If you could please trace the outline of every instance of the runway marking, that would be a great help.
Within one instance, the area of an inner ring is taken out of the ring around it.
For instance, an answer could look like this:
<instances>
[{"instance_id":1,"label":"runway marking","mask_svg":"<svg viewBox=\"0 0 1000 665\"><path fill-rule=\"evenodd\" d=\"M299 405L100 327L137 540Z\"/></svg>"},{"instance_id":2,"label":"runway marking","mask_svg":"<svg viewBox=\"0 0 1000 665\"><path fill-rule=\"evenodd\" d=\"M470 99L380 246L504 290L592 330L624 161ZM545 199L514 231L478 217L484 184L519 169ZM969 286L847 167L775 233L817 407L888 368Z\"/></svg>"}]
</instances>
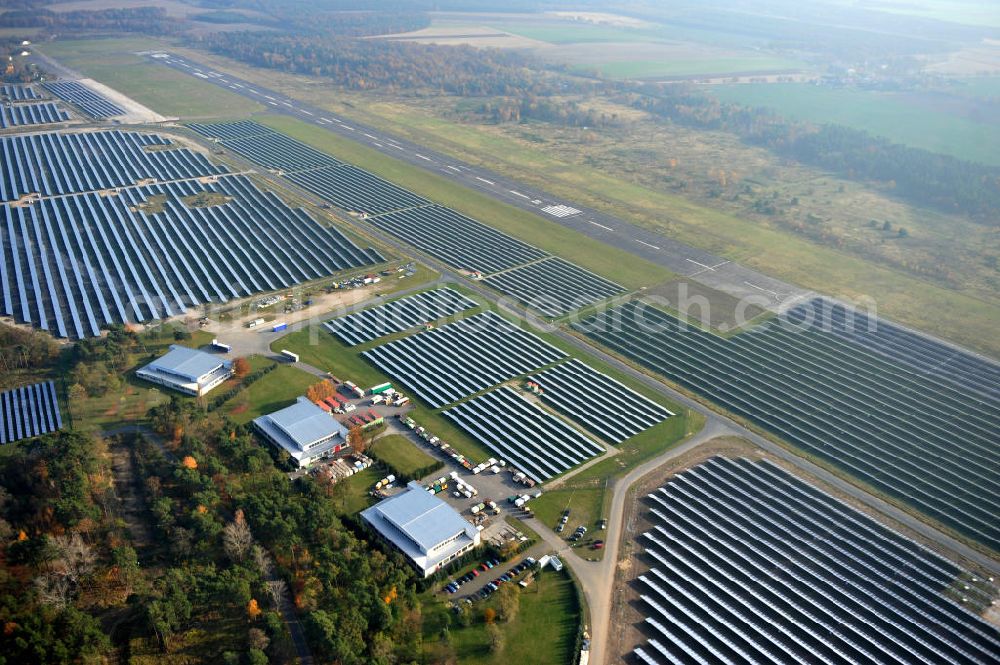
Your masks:
<instances>
[{"instance_id":1,"label":"runway marking","mask_svg":"<svg viewBox=\"0 0 1000 665\"><path fill-rule=\"evenodd\" d=\"M433 162L433 160L421 154L415 152L415 156L426 161Z\"/></svg>"},{"instance_id":2,"label":"runway marking","mask_svg":"<svg viewBox=\"0 0 1000 665\"><path fill-rule=\"evenodd\" d=\"M542 208L542 211L559 218L569 217L581 213L582 211L566 205L564 204L560 204L556 205L549 205Z\"/></svg>"},{"instance_id":3,"label":"runway marking","mask_svg":"<svg viewBox=\"0 0 1000 665\"><path fill-rule=\"evenodd\" d=\"M530 197L519 192L514 190L509 190L510 193L516 196L526 199L530 199Z\"/></svg>"},{"instance_id":4,"label":"runway marking","mask_svg":"<svg viewBox=\"0 0 1000 665\"><path fill-rule=\"evenodd\" d=\"M495 182L476 176L476 179L485 183L492 186L495 186Z\"/></svg>"},{"instance_id":5,"label":"runway marking","mask_svg":"<svg viewBox=\"0 0 1000 665\"><path fill-rule=\"evenodd\" d=\"M747 281L744 281L744 284L751 287L772 295L777 299L778 297L778 293L774 291L766 289L758 285L753 284Z\"/></svg>"},{"instance_id":6,"label":"runway marking","mask_svg":"<svg viewBox=\"0 0 1000 665\"><path fill-rule=\"evenodd\" d=\"M351 131L354 131L354 128L342 123L341 124L340 126L344 129Z\"/></svg>"},{"instance_id":7,"label":"runway marking","mask_svg":"<svg viewBox=\"0 0 1000 665\"><path fill-rule=\"evenodd\" d=\"M268 101L267 103L274 106L278 106L278 104L276 102L272 101Z\"/></svg>"},{"instance_id":8,"label":"runway marking","mask_svg":"<svg viewBox=\"0 0 1000 665\"><path fill-rule=\"evenodd\" d=\"M656 250L660 250L660 247L638 239L635 239L636 242L644 245Z\"/></svg>"},{"instance_id":9,"label":"runway marking","mask_svg":"<svg viewBox=\"0 0 1000 665\"><path fill-rule=\"evenodd\" d=\"M301 113L311 116L315 115L312 112L302 109L300 109Z\"/></svg>"},{"instance_id":10,"label":"runway marking","mask_svg":"<svg viewBox=\"0 0 1000 665\"><path fill-rule=\"evenodd\" d=\"M460 169L456 167L449 165L447 165L446 168L450 169L456 172L460 172Z\"/></svg>"},{"instance_id":11,"label":"runway marking","mask_svg":"<svg viewBox=\"0 0 1000 665\"><path fill-rule=\"evenodd\" d=\"M694 264L704 269L709 270L714 270L714 268L689 258L686 258L685 260Z\"/></svg>"},{"instance_id":12,"label":"runway marking","mask_svg":"<svg viewBox=\"0 0 1000 665\"><path fill-rule=\"evenodd\" d=\"M265 95L265 98L272 101L276 101L275 98L269 95Z\"/></svg>"},{"instance_id":13,"label":"runway marking","mask_svg":"<svg viewBox=\"0 0 1000 665\"><path fill-rule=\"evenodd\" d=\"M282 104L290 108L293 108L293 105L287 101L282 100L281 103Z\"/></svg>"},{"instance_id":14,"label":"runway marking","mask_svg":"<svg viewBox=\"0 0 1000 665\"><path fill-rule=\"evenodd\" d=\"M319 117L318 122L326 124L330 124L332 122L331 121L325 118L320 118Z\"/></svg>"},{"instance_id":15,"label":"runway marking","mask_svg":"<svg viewBox=\"0 0 1000 665\"><path fill-rule=\"evenodd\" d=\"M606 230L612 232L614 231L614 229L610 227L603 225L591 220L588 220L590 224Z\"/></svg>"},{"instance_id":16,"label":"runway marking","mask_svg":"<svg viewBox=\"0 0 1000 665\"><path fill-rule=\"evenodd\" d=\"M242 89L244 86L238 83L234 82L233 85L234 85L238 88Z\"/></svg>"},{"instance_id":17,"label":"runway marking","mask_svg":"<svg viewBox=\"0 0 1000 665\"><path fill-rule=\"evenodd\" d=\"M364 136L374 140L377 140L378 137L372 135L367 133L363 133Z\"/></svg>"},{"instance_id":18,"label":"runway marking","mask_svg":"<svg viewBox=\"0 0 1000 665\"><path fill-rule=\"evenodd\" d=\"M376 141L372 144L378 147L383 148L384 146L383 144Z\"/></svg>"},{"instance_id":19,"label":"runway marking","mask_svg":"<svg viewBox=\"0 0 1000 665\"><path fill-rule=\"evenodd\" d=\"M235 85L229 85L228 87L235 90L238 89Z\"/></svg>"},{"instance_id":20,"label":"runway marking","mask_svg":"<svg viewBox=\"0 0 1000 665\"><path fill-rule=\"evenodd\" d=\"M389 143L390 147L403 151L405 149L401 146L396 144Z\"/></svg>"},{"instance_id":21,"label":"runway marking","mask_svg":"<svg viewBox=\"0 0 1000 665\"><path fill-rule=\"evenodd\" d=\"M252 94L256 95L260 95L261 93L260 94L257 90L250 88L248 88L248 91Z\"/></svg>"}]
</instances>

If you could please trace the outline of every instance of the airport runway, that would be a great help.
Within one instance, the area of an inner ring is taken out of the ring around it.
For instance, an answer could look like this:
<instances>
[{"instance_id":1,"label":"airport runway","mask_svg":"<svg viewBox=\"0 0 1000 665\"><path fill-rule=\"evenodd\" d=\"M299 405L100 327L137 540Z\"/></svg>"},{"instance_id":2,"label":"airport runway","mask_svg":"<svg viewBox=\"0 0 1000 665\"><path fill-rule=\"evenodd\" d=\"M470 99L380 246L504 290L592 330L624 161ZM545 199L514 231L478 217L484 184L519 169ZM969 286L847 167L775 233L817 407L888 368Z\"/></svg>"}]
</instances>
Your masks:
<instances>
[{"instance_id":1,"label":"airport runway","mask_svg":"<svg viewBox=\"0 0 1000 665\"><path fill-rule=\"evenodd\" d=\"M773 309L810 292L710 253L573 202L559 199L483 168L477 167L351 120L340 118L329 112L228 74L216 71L198 62L165 52L145 53L153 61L226 89L267 107L270 112L291 116L303 121L484 193L495 199L533 213L600 241L665 267L674 272L739 298L753 297L756 304Z\"/></svg>"}]
</instances>

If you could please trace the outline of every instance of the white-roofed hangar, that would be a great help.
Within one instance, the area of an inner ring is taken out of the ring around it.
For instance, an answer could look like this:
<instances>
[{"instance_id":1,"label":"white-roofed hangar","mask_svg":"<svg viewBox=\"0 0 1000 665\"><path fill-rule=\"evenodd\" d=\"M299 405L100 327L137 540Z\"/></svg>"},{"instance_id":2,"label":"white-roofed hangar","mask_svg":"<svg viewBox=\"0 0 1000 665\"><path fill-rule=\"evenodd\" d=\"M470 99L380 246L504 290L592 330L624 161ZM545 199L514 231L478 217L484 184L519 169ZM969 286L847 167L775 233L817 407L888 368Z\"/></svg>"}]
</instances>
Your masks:
<instances>
[{"instance_id":1,"label":"white-roofed hangar","mask_svg":"<svg viewBox=\"0 0 1000 665\"><path fill-rule=\"evenodd\" d=\"M194 396L202 396L232 376L233 372L230 362L216 355L177 345L171 345L168 353L136 371L138 377L167 387L182 393Z\"/></svg>"},{"instance_id":2,"label":"white-roofed hangar","mask_svg":"<svg viewBox=\"0 0 1000 665\"><path fill-rule=\"evenodd\" d=\"M362 512L361 516L380 536L404 554L410 562L425 579L480 544L481 539L479 531L443 500L429 493L418 481L409 482L406 491L386 499Z\"/></svg>"},{"instance_id":3,"label":"white-roofed hangar","mask_svg":"<svg viewBox=\"0 0 1000 665\"><path fill-rule=\"evenodd\" d=\"M271 444L287 452L300 468L308 466L317 460L335 455L348 447L347 439L348 431L343 425L328 413L304 396L300 396L294 404L278 411L254 419L253 424L256 431Z\"/></svg>"}]
</instances>

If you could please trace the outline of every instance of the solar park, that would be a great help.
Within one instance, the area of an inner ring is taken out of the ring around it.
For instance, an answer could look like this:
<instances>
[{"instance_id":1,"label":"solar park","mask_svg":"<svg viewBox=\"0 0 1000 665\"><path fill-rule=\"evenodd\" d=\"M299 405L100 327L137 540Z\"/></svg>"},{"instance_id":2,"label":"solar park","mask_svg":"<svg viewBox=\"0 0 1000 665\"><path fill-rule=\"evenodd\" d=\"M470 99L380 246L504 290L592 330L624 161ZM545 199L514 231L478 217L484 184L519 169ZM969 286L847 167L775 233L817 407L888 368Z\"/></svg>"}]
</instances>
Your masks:
<instances>
[{"instance_id":1,"label":"solar park","mask_svg":"<svg viewBox=\"0 0 1000 665\"><path fill-rule=\"evenodd\" d=\"M433 205L381 215L368 220L374 225L456 268L487 273L502 271L545 257L545 252L470 218L442 206Z\"/></svg>"},{"instance_id":2,"label":"solar park","mask_svg":"<svg viewBox=\"0 0 1000 665\"><path fill-rule=\"evenodd\" d=\"M484 282L501 293L515 297L522 303L550 317L558 317L616 295L622 294L626 290L619 285L557 257L549 257L542 260L505 271L485 278Z\"/></svg>"},{"instance_id":3,"label":"solar park","mask_svg":"<svg viewBox=\"0 0 1000 665\"><path fill-rule=\"evenodd\" d=\"M359 248L338 230L320 225L304 211L290 208L274 194L261 191L245 176L215 177L222 171L199 155L183 149L148 152L142 146L168 144L158 136L117 132L79 134L47 134L3 139L4 154L14 155L0 188L5 198L41 191L45 197L31 205L4 204L0 219L0 278L3 288L3 313L62 337L77 338L98 335L101 327L114 323L143 322L181 313L188 307L207 302L222 302L261 291L280 289L349 268L382 261L376 250ZM206 194L222 197L223 204L193 207L180 199ZM113 192L79 191L93 188L114 188ZM141 186L134 182L158 182Z\"/></svg>"},{"instance_id":4,"label":"solar park","mask_svg":"<svg viewBox=\"0 0 1000 665\"><path fill-rule=\"evenodd\" d=\"M646 641L632 653L636 661L649 664L701 662L758 663L820 662L829 663L997 663L1000 652L1000 631L959 604L963 600L987 605L996 589L948 561L766 461L731 460L717 457L679 474L648 497L646 518L652 527L638 539L651 569L636 580ZM942 594L946 588L960 594L954 601Z\"/></svg>"},{"instance_id":5,"label":"solar park","mask_svg":"<svg viewBox=\"0 0 1000 665\"><path fill-rule=\"evenodd\" d=\"M511 272L484 280L487 284L553 317L623 292L622 287L465 215L436 204L352 165L344 163L309 146L252 121L227 123L193 124L189 127L265 168L278 171L291 182L344 210L363 213L368 223L457 269L483 273Z\"/></svg>"},{"instance_id":6,"label":"solar park","mask_svg":"<svg viewBox=\"0 0 1000 665\"><path fill-rule=\"evenodd\" d=\"M516 468L536 482L542 482L604 452L601 446L564 422L527 401L510 388L502 387L446 409L443 413L493 453L512 462Z\"/></svg>"},{"instance_id":7,"label":"solar park","mask_svg":"<svg viewBox=\"0 0 1000 665\"><path fill-rule=\"evenodd\" d=\"M611 443L619 444L675 414L604 374L575 359L571 359L528 378L542 388L541 400Z\"/></svg>"},{"instance_id":8,"label":"solar park","mask_svg":"<svg viewBox=\"0 0 1000 665\"><path fill-rule=\"evenodd\" d=\"M434 408L438 408L564 358L564 353L536 336L512 324L493 312L484 313L375 347L361 354L378 368L401 381L425 402Z\"/></svg>"},{"instance_id":9,"label":"solar park","mask_svg":"<svg viewBox=\"0 0 1000 665\"><path fill-rule=\"evenodd\" d=\"M125 110L90 88L77 81L63 81L47 82L43 85L48 91L67 102L72 104L91 117L98 120L103 120L114 116L125 115Z\"/></svg>"},{"instance_id":10,"label":"solar park","mask_svg":"<svg viewBox=\"0 0 1000 665\"><path fill-rule=\"evenodd\" d=\"M27 438L43 435L61 429L62 423L54 383L49 381L20 387L0 393L0 444L12 443Z\"/></svg>"},{"instance_id":11,"label":"solar park","mask_svg":"<svg viewBox=\"0 0 1000 665\"><path fill-rule=\"evenodd\" d=\"M919 348L902 345L896 326L880 327L865 344L840 335L775 319L728 339L686 325L672 316L634 301L584 320L573 327L610 349L711 400L810 453L835 464L876 489L909 504L958 531L1000 550L1000 476L997 464L997 433L1000 429L1000 398L963 387L951 379L948 366L931 369ZM893 357L870 350L875 343L893 348ZM971 364L981 372L991 371L980 362Z\"/></svg>"},{"instance_id":12,"label":"solar park","mask_svg":"<svg viewBox=\"0 0 1000 665\"><path fill-rule=\"evenodd\" d=\"M476 303L453 289L441 288L420 293L328 321L325 325L333 334L346 344L353 346L365 343L387 335L401 332L478 307Z\"/></svg>"},{"instance_id":13,"label":"solar park","mask_svg":"<svg viewBox=\"0 0 1000 665\"><path fill-rule=\"evenodd\" d=\"M0 154L4 155L0 174L0 201L14 201L28 194L37 194L43 197L130 186L150 180L163 181L197 178L225 173L226 169L212 164L202 155L186 149L150 150L146 148L169 146L171 142L160 135L116 131L61 133L54 132L0 137Z\"/></svg>"},{"instance_id":14,"label":"solar park","mask_svg":"<svg viewBox=\"0 0 1000 665\"><path fill-rule=\"evenodd\" d=\"M18 126L50 124L68 121L70 117L67 113L52 102L35 103L0 106L0 130Z\"/></svg>"}]
</instances>

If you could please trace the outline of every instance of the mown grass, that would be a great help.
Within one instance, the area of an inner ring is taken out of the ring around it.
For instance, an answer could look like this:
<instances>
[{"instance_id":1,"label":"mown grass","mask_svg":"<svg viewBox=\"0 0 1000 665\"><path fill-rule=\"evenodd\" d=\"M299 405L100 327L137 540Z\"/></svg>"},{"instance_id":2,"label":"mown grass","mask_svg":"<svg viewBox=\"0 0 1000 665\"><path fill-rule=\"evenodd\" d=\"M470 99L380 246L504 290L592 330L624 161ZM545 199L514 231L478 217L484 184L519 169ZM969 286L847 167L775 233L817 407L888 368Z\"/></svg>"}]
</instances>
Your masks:
<instances>
[{"instance_id":1,"label":"mown grass","mask_svg":"<svg viewBox=\"0 0 1000 665\"><path fill-rule=\"evenodd\" d=\"M278 365L275 369L253 383L223 405L222 410L236 422L242 424L248 422L261 415L273 412L293 404L299 396L304 395L309 387L321 379L300 369L287 365Z\"/></svg>"},{"instance_id":2,"label":"mown grass","mask_svg":"<svg viewBox=\"0 0 1000 665\"><path fill-rule=\"evenodd\" d=\"M209 83L136 55L137 51L168 49L169 44L160 40L134 38L130 39L116 39L58 40L40 45L39 50L68 67L105 84L163 115L186 118L241 117L263 110L262 105Z\"/></svg>"},{"instance_id":3,"label":"mown grass","mask_svg":"<svg viewBox=\"0 0 1000 665\"><path fill-rule=\"evenodd\" d=\"M581 619L581 611L571 579L566 572L546 571L536 574L534 582L520 592L519 610L514 620L508 623L498 622L503 638L503 647L497 652L491 652L483 612L486 607L496 608L495 595L488 601L475 603L472 607L473 621L468 627L460 627L445 599L428 591L423 600L424 622L423 626L425 662L438 662L452 651L459 662L465 665L505 665L509 663L521 663L535 665L561 665L574 662L573 650ZM447 627L450 645L442 643L441 634Z\"/></svg>"},{"instance_id":4,"label":"mown grass","mask_svg":"<svg viewBox=\"0 0 1000 665\"><path fill-rule=\"evenodd\" d=\"M390 434L377 439L368 449L370 455L382 461L392 468L411 477L418 471L434 464L437 460L418 448L408 439L404 436L396 434Z\"/></svg>"},{"instance_id":5,"label":"mown grass","mask_svg":"<svg viewBox=\"0 0 1000 665\"><path fill-rule=\"evenodd\" d=\"M284 116L263 115L254 119L349 162L366 169L432 200L515 236L544 250L558 255L614 280L630 289L657 284L670 278L673 274L667 269L582 235L558 224L501 202L450 180L406 163L321 128Z\"/></svg>"}]
</instances>

